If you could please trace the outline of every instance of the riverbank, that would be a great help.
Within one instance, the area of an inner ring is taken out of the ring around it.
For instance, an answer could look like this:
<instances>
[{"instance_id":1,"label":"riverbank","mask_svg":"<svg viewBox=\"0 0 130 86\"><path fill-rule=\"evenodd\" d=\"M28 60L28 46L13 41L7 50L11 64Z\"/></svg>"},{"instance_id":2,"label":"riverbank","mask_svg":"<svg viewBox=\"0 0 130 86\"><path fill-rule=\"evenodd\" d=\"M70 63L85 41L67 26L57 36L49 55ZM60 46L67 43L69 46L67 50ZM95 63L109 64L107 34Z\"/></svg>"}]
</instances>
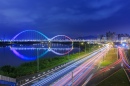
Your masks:
<instances>
[{"instance_id":1,"label":"riverbank","mask_svg":"<svg viewBox=\"0 0 130 86\"><path fill-rule=\"evenodd\" d=\"M1 67L0 70L0 75L3 75L15 78L18 78L24 76L33 74L39 72L42 72L50 69L54 67L68 62L78 58L93 51L94 50L98 49L99 47L99 45L95 44L91 45L90 44L89 48L87 47L86 46L86 50L77 53L64 56L57 57L51 58L39 59L39 71L36 69L38 69L37 62L38 61L28 62L30 63L25 63L17 67L13 67L8 65L6 66Z\"/></svg>"}]
</instances>

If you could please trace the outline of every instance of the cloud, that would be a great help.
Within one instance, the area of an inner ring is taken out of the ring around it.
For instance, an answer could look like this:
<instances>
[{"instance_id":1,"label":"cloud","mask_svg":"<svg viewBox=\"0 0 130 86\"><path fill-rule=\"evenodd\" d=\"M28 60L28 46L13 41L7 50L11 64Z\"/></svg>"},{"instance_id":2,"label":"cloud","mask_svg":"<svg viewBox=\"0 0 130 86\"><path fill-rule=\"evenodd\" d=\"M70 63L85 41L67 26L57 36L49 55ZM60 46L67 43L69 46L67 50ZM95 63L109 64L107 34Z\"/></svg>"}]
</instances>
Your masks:
<instances>
[{"instance_id":1,"label":"cloud","mask_svg":"<svg viewBox=\"0 0 130 86\"><path fill-rule=\"evenodd\" d=\"M104 7L108 7L112 5L115 1L117 2L117 0L92 0L88 0L87 6L90 8L98 9Z\"/></svg>"},{"instance_id":2,"label":"cloud","mask_svg":"<svg viewBox=\"0 0 130 86\"><path fill-rule=\"evenodd\" d=\"M75 25L75 22L78 23L86 21L95 21L105 19L110 17L124 7L124 3L120 3L120 0L80 0L79 2L83 1L82 2L83 5L81 5L76 3L77 0L75 0L75 2L73 4L67 3L64 2L65 6L63 5L62 7L61 5L57 7L50 9L50 10L46 12L45 17L45 21L43 22L49 23L68 22L73 22ZM70 0L71 3L74 0Z\"/></svg>"},{"instance_id":3,"label":"cloud","mask_svg":"<svg viewBox=\"0 0 130 86\"><path fill-rule=\"evenodd\" d=\"M31 2L27 2L26 0L18 0L20 1L12 0L2 0L0 2L3 7L4 8L0 9L0 14L6 18L4 18L7 22L14 23L20 23L25 22L25 23L29 22L31 23L35 22L35 20L39 19L43 19L43 21L50 22L56 21L60 20L58 21L64 20L62 21L68 20L73 21L78 20L76 21L85 20L96 20L110 17L113 14L119 10L120 10L122 6L123 8L123 4L114 4L115 3L117 3L121 0L79 0L70 0L66 2L66 0L63 0L59 2L56 0L55 2L53 0L48 0L50 1L51 3L47 2L46 1L36 2L32 2L32 0L27 0ZM45 3L45 2L49 4L50 4L53 2L55 4L50 6L49 7L45 5L46 6L41 6L40 3L46 4ZM58 2L60 5L56 6ZM25 10L24 6L27 7ZM34 5L34 3L38 4L36 5ZM72 5L71 2L74 2ZM81 4L78 4L79 1ZM81 5L82 3L84 5ZM78 6L77 7L77 8L74 7ZM63 3L63 7L62 5ZM114 5L113 7L113 3ZM30 8L31 7L33 8Z\"/></svg>"},{"instance_id":4,"label":"cloud","mask_svg":"<svg viewBox=\"0 0 130 86\"><path fill-rule=\"evenodd\" d=\"M23 23L34 22L33 18L34 20L35 18L35 16L33 15L29 16L28 14L30 13L24 11L23 13L22 11L15 9L8 9L4 10L0 10L0 14L4 16L4 20L7 20L5 21L12 23L10 24L14 23L18 24L16 23Z\"/></svg>"},{"instance_id":5,"label":"cloud","mask_svg":"<svg viewBox=\"0 0 130 86\"><path fill-rule=\"evenodd\" d=\"M32 27L34 26L41 29L46 28L51 31L53 30L58 31L63 31L63 27L65 31L70 30L71 26L73 30L74 29L78 27L77 26L81 27L87 25L87 22L96 21L98 21L97 22L102 20L111 18L112 16L118 12L127 5L128 1L129 0L0 0L0 24L2 24L6 26L9 25L14 27L15 24L15 27L20 27L19 24L24 26L26 24L29 28L30 26ZM85 26L84 28L86 28ZM83 25L84 24L86 25Z\"/></svg>"},{"instance_id":6,"label":"cloud","mask_svg":"<svg viewBox=\"0 0 130 86\"><path fill-rule=\"evenodd\" d=\"M0 3L0 17L2 17L2 20L0 20L4 22L0 22L0 23L5 24L11 25L23 23L35 23L35 19L39 18L37 13L36 13L32 10L30 10L29 6L27 9L26 6L27 8L27 4L25 0L18 0L20 1L14 0L1 0Z\"/></svg>"}]
</instances>

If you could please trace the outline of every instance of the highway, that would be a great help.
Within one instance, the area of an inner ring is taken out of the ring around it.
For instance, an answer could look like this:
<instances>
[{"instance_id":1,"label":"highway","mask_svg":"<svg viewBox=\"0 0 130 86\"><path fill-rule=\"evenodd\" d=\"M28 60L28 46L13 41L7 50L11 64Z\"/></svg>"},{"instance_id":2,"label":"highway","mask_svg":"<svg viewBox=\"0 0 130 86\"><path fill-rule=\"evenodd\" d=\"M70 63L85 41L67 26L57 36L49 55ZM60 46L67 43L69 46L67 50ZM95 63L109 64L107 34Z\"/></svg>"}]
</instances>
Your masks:
<instances>
[{"instance_id":1,"label":"highway","mask_svg":"<svg viewBox=\"0 0 130 86\"><path fill-rule=\"evenodd\" d=\"M100 61L103 56L107 51L109 49L105 49L109 47L104 46L106 47L104 47L101 49L88 56L83 58L84 59L81 59L74 63L58 71L47 77L40 79L41 80L36 82L31 86L50 86L48 85L56 86L60 86L76 84L81 84L81 82L79 82L79 78L81 80L82 78L82 80L86 78L92 70L93 72L92 73L96 70L93 71L93 69L97 69L94 67L97 67L97 64L94 64L100 62ZM80 77L82 76L87 76L85 77Z\"/></svg>"},{"instance_id":2,"label":"highway","mask_svg":"<svg viewBox=\"0 0 130 86\"><path fill-rule=\"evenodd\" d=\"M54 86L81 86L86 79L86 78L90 79L88 78L91 77L94 73L97 68L98 63L100 62L102 58L107 52L107 50L103 50L103 51L99 53L82 64L75 69L71 72L66 75L59 80L53 84L51 85Z\"/></svg>"}]
</instances>

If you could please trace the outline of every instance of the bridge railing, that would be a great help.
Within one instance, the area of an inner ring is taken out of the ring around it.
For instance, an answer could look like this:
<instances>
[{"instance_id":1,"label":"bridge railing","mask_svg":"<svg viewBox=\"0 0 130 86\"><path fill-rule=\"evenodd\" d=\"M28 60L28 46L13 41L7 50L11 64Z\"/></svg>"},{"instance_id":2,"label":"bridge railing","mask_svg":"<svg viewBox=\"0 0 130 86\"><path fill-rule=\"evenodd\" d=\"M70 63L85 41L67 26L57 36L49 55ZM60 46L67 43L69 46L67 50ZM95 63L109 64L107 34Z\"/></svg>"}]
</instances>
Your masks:
<instances>
[{"instance_id":1,"label":"bridge railing","mask_svg":"<svg viewBox=\"0 0 130 86\"><path fill-rule=\"evenodd\" d=\"M12 78L6 76L0 75L0 80L11 82L16 83L16 79Z\"/></svg>"}]
</instances>

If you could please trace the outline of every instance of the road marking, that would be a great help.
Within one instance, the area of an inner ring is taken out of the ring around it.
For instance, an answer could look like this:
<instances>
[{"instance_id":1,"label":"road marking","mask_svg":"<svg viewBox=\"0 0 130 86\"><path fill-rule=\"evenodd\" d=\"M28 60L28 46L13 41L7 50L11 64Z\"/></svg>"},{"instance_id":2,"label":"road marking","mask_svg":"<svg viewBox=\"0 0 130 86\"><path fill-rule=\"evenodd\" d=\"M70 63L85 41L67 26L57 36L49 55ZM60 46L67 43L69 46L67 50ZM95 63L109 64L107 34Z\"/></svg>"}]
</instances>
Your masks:
<instances>
[{"instance_id":1,"label":"road marking","mask_svg":"<svg viewBox=\"0 0 130 86\"><path fill-rule=\"evenodd\" d=\"M120 70L122 69L120 69L118 70L104 79L97 84L98 85L102 82L104 81L116 73Z\"/></svg>"},{"instance_id":2,"label":"road marking","mask_svg":"<svg viewBox=\"0 0 130 86\"><path fill-rule=\"evenodd\" d=\"M114 68L116 67L112 67L110 68Z\"/></svg>"},{"instance_id":3,"label":"road marking","mask_svg":"<svg viewBox=\"0 0 130 86\"><path fill-rule=\"evenodd\" d=\"M123 69L130 83L130 79L127 73L123 67Z\"/></svg>"},{"instance_id":4,"label":"road marking","mask_svg":"<svg viewBox=\"0 0 130 86\"><path fill-rule=\"evenodd\" d=\"M123 63L121 63L121 67L123 67Z\"/></svg>"},{"instance_id":5,"label":"road marking","mask_svg":"<svg viewBox=\"0 0 130 86\"><path fill-rule=\"evenodd\" d=\"M59 75L64 73L66 71L63 71L67 68L69 68L69 69L73 67L72 65L74 65L79 64L85 60L89 59L90 58L100 52L98 51L101 50L101 51L105 50L106 47L103 48L98 50L97 50L91 53L87 56L86 57L79 60L72 64L71 63L71 67L70 65L63 69L55 73L57 74L53 75L52 74L52 78L51 76L49 77L47 77L47 79L43 81L43 79L42 77L45 76L43 75L39 77L35 77L34 79L27 82L19 86L23 86L36 80L40 78L41 78L42 78L41 82L40 80L39 83L40 85L41 83L42 82L47 83L45 82L50 81L50 77L51 77L51 79L56 77L59 76ZM54 67L56 68L54 70L58 69L58 67ZM44 72L42 73L44 74Z\"/></svg>"},{"instance_id":6,"label":"road marking","mask_svg":"<svg viewBox=\"0 0 130 86\"><path fill-rule=\"evenodd\" d=\"M92 73L85 82L82 86L86 86L86 85L92 77L94 74Z\"/></svg>"}]
</instances>

